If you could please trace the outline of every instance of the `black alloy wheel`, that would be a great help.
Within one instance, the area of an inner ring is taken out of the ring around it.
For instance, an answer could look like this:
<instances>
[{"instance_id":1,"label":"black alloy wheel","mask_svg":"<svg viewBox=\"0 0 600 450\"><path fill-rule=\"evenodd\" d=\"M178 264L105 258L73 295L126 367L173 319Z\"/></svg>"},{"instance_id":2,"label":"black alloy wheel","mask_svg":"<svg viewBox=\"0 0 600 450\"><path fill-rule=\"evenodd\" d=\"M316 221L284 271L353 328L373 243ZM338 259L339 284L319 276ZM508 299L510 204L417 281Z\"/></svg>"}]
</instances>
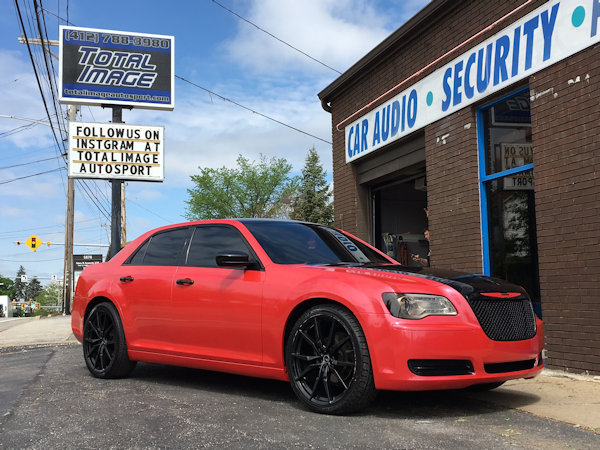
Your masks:
<instances>
[{"instance_id":1,"label":"black alloy wheel","mask_svg":"<svg viewBox=\"0 0 600 450\"><path fill-rule=\"evenodd\" d=\"M311 409L319 413L340 414L351 412L365 407L375 396L375 392L371 363L366 339L358 321L346 308L336 305L323 304L309 309L297 320L292 330L286 346L286 363L291 385L296 395Z\"/></svg>"},{"instance_id":2,"label":"black alloy wheel","mask_svg":"<svg viewBox=\"0 0 600 450\"><path fill-rule=\"evenodd\" d=\"M117 378L127 376L137 364L129 360L122 324L117 311L113 304L104 301L94 306L87 316L84 323L83 350L85 362L92 375L99 378Z\"/></svg>"}]
</instances>

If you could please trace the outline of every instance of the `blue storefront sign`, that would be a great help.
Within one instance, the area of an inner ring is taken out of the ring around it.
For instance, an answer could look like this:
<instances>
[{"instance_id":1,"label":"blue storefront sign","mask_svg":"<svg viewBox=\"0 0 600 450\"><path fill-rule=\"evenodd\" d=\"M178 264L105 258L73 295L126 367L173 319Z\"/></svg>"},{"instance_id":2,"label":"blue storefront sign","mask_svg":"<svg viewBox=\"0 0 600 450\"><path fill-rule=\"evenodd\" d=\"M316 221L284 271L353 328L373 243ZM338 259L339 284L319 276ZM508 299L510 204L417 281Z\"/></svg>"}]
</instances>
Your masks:
<instances>
[{"instance_id":1,"label":"blue storefront sign","mask_svg":"<svg viewBox=\"0 0 600 450\"><path fill-rule=\"evenodd\" d=\"M346 163L353 161L509 86L600 41L600 0L552 0L497 33L379 106L345 126ZM516 120L513 115L506 119L499 111L498 120Z\"/></svg>"}]
</instances>

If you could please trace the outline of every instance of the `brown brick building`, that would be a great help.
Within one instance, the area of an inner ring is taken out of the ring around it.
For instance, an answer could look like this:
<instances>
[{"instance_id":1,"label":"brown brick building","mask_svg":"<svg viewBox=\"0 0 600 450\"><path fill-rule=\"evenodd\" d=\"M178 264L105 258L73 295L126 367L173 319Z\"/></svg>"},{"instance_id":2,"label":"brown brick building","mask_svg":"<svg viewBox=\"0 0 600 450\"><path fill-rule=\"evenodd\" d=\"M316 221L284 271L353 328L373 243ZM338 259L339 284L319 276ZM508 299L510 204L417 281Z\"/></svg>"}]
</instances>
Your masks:
<instances>
[{"instance_id":1,"label":"brown brick building","mask_svg":"<svg viewBox=\"0 0 600 450\"><path fill-rule=\"evenodd\" d=\"M318 95L332 117L334 190L336 225L365 239L398 258L401 245L422 256L428 251L423 229L430 228L431 265L488 274L515 281L528 289L543 317L546 329L547 367L600 375L600 86L600 3L596 0L505 0L434 0Z\"/></svg>"}]
</instances>

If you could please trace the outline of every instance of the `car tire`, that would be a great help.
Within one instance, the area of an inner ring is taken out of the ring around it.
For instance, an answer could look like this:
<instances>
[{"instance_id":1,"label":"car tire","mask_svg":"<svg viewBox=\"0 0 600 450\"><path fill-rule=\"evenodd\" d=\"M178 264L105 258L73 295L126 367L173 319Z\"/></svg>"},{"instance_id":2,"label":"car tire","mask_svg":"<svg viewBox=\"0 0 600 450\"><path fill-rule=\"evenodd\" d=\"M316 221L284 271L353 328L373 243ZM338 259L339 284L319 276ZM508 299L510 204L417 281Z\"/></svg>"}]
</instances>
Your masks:
<instances>
[{"instance_id":1,"label":"car tire","mask_svg":"<svg viewBox=\"0 0 600 450\"><path fill-rule=\"evenodd\" d=\"M323 304L310 308L299 317L291 330L286 346L286 365L292 389L298 398L313 411L326 414L343 414L353 412L364 408L374 399L376 392L374 384L372 367L366 338L358 321L352 313L340 305Z\"/></svg>"},{"instance_id":2,"label":"car tire","mask_svg":"<svg viewBox=\"0 0 600 450\"><path fill-rule=\"evenodd\" d=\"M83 344L84 358L88 369L94 377L108 379L126 377L134 368L137 362L129 360L123 327L118 313L114 305L108 302L103 302L94 306L87 316L84 323Z\"/></svg>"}]
</instances>

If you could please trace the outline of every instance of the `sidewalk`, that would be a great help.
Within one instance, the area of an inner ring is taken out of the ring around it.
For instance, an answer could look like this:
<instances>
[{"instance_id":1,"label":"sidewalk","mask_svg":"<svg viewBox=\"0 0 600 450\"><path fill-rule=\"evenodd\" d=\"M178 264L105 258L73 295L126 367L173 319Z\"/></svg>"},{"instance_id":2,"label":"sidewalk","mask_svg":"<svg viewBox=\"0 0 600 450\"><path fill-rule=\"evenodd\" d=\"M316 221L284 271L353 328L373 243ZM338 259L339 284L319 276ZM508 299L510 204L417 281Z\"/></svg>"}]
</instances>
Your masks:
<instances>
[{"instance_id":1,"label":"sidewalk","mask_svg":"<svg viewBox=\"0 0 600 450\"><path fill-rule=\"evenodd\" d=\"M534 415L567 423L600 433L600 376L581 376L545 369L541 375L531 380L514 380L493 391L485 392L468 392L468 396L490 403L527 412ZM71 331L71 316L56 316L48 318L30 318L0 319L0 348L50 344L78 343Z\"/></svg>"},{"instance_id":2,"label":"sidewalk","mask_svg":"<svg viewBox=\"0 0 600 450\"><path fill-rule=\"evenodd\" d=\"M544 369L543 373L531 380L520 379L506 382L503 386L492 391L472 394L473 397L491 403L521 410L540 417L548 418L570 424L600 433L600 377L574 375L559 371Z\"/></svg>"},{"instance_id":3,"label":"sidewalk","mask_svg":"<svg viewBox=\"0 0 600 450\"><path fill-rule=\"evenodd\" d=\"M71 330L71 316L61 316L45 317L40 316L24 318L4 318L0 319L0 348L23 346L49 344L62 344L68 342L77 342Z\"/></svg>"}]
</instances>

